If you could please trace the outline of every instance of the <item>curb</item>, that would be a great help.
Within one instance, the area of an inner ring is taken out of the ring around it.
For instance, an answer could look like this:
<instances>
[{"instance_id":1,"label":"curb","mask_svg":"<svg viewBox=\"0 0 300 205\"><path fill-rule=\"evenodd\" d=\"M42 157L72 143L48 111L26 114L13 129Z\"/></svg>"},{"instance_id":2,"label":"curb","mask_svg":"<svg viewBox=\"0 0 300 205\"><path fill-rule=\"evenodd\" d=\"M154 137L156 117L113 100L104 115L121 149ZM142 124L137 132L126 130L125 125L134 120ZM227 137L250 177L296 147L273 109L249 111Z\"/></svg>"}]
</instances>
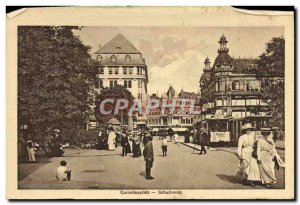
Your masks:
<instances>
[{"instance_id":1,"label":"curb","mask_svg":"<svg viewBox=\"0 0 300 205\"><path fill-rule=\"evenodd\" d=\"M217 149L214 151L222 151L230 153L235 154L235 151L225 150L225 149L213 147L213 149ZM200 149L196 147L192 146L182 142L179 143L182 144L186 146L194 149L198 151L200 151ZM276 149L283 150L285 150L285 148L280 147L276 147Z\"/></svg>"}]
</instances>

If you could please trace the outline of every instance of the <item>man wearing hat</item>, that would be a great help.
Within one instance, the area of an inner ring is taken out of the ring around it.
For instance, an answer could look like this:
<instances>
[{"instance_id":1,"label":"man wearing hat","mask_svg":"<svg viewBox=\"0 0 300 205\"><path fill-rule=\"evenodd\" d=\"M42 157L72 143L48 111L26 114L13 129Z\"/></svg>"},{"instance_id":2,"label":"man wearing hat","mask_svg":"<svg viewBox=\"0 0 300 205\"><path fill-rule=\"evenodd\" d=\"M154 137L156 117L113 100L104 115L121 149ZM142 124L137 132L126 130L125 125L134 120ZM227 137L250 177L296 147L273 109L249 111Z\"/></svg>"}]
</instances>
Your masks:
<instances>
[{"instance_id":1,"label":"man wearing hat","mask_svg":"<svg viewBox=\"0 0 300 205\"><path fill-rule=\"evenodd\" d=\"M207 145L208 137L208 135L205 129L203 128L201 128L200 131L200 138L199 140L201 148L200 153L201 156L204 151L204 154L208 153L207 152L205 148L205 145Z\"/></svg>"},{"instance_id":2,"label":"man wearing hat","mask_svg":"<svg viewBox=\"0 0 300 205\"><path fill-rule=\"evenodd\" d=\"M152 139L153 139L151 135L148 136L148 141L144 148L143 155L144 155L144 159L146 163L146 179L150 179L148 180L154 179L151 175L151 169L153 165L154 157L153 147L152 143Z\"/></svg>"},{"instance_id":3,"label":"man wearing hat","mask_svg":"<svg viewBox=\"0 0 300 205\"><path fill-rule=\"evenodd\" d=\"M240 160L244 160L249 164L245 167L244 171L247 177L246 178L244 182L246 184L248 184L254 187L255 185L254 181L260 181L260 175L259 168L257 162L257 158L256 160L253 156L253 146L256 142L257 141L255 132L252 132L256 129L250 124L252 123L248 123L244 125L243 125L241 129L241 131L243 135L239 137L238 144L238 148L237 153Z\"/></svg>"}]
</instances>

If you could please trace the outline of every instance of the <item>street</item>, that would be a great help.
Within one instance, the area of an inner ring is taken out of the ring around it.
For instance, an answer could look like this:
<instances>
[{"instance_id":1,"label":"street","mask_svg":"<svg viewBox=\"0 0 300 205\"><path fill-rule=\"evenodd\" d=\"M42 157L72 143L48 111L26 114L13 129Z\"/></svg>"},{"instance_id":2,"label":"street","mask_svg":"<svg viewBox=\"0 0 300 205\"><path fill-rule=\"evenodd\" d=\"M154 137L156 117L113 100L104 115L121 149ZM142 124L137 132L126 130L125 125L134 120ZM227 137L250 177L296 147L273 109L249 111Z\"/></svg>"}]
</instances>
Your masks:
<instances>
[{"instance_id":1,"label":"street","mask_svg":"<svg viewBox=\"0 0 300 205\"><path fill-rule=\"evenodd\" d=\"M232 153L220 150L208 150L207 155L199 155L199 151L193 149L180 143L176 144L169 142L167 157L162 157L161 146L161 140L154 138L153 143L155 159L152 171L152 176L156 179L150 180L145 180L145 164L143 157L133 158L131 153L125 157L121 156L121 149L120 145L115 151L84 149L73 150L71 149L67 150L64 157L53 158L34 164L19 164L19 188L22 189L249 189L254 189L251 187L242 185L234 176L238 168L238 159ZM72 169L72 177L71 181L58 182L55 177L56 169L60 164L60 160L66 160L70 169ZM284 168L276 171L277 183L273 188L284 188ZM254 188L264 188L261 185Z\"/></svg>"}]
</instances>

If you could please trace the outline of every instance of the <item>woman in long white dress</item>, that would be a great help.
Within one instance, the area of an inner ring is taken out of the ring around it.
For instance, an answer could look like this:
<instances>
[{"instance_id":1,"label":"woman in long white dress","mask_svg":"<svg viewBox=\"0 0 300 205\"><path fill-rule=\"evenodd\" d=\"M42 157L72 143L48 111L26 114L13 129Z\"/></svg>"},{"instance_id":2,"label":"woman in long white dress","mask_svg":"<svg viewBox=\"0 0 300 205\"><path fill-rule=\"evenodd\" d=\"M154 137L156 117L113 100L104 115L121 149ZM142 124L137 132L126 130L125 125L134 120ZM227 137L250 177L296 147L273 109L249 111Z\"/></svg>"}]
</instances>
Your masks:
<instances>
[{"instance_id":1,"label":"woman in long white dress","mask_svg":"<svg viewBox=\"0 0 300 205\"><path fill-rule=\"evenodd\" d=\"M271 184L275 184L276 183L275 170L275 165L274 158L277 154L274 141L273 140L271 134L270 136L271 130L267 128L263 128L261 132L263 136L263 137L258 140L257 149L257 154L258 162L260 170L262 184L266 184L264 185L268 188L272 187L271 186Z\"/></svg>"},{"instance_id":2,"label":"woman in long white dress","mask_svg":"<svg viewBox=\"0 0 300 205\"><path fill-rule=\"evenodd\" d=\"M237 150L239 158L242 160L243 159L247 160L248 164L244 171L246 175L246 183L254 187L255 185L254 181L260 181L260 174L258 165L257 161L258 160L253 157L253 145L255 144L256 140L256 136L253 131L254 129L250 123L248 123L241 127L241 131L245 133L239 138L238 143L238 150Z\"/></svg>"},{"instance_id":3,"label":"woman in long white dress","mask_svg":"<svg viewBox=\"0 0 300 205\"><path fill-rule=\"evenodd\" d=\"M113 128L110 128L108 138L108 143L107 141L108 145L108 150L115 150L115 142L116 136L113 130Z\"/></svg>"},{"instance_id":4,"label":"woman in long white dress","mask_svg":"<svg viewBox=\"0 0 300 205\"><path fill-rule=\"evenodd\" d=\"M32 140L28 140L26 143L27 145L28 157L28 161L31 162L36 162L34 147L34 144Z\"/></svg>"}]
</instances>

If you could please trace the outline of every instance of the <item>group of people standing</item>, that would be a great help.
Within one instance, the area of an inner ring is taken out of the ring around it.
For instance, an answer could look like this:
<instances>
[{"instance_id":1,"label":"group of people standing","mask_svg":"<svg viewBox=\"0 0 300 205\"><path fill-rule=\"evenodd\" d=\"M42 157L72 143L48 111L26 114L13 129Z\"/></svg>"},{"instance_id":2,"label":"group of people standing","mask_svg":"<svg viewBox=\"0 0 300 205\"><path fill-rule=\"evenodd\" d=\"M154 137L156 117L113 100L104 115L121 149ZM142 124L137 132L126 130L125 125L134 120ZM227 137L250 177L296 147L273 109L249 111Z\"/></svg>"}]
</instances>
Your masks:
<instances>
[{"instance_id":1,"label":"group of people standing","mask_svg":"<svg viewBox=\"0 0 300 205\"><path fill-rule=\"evenodd\" d=\"M275 169L275 163L279 166L284 166L284 164L277 153L274 142L271 129L269 128L261 128L261 135L257 135L254 127L249 123L248 123L241 127L241 130L243 134L239 139L238 144L237 154L240 160L244 160L247 162L247 166L244 169L245 178L243 182L244 184L249 185L253 187L257 184L260 183L264 184L267 188L270 188L272 184L276 184Z\"/></svg>"},{"instance_id":2,"label":"group of people standing","mask_svg":"<svg viewBox=\"0 0 300 205\"><path fill-rule=\"evenodd\" d=\"M114 150L116 149L119 143L122 147L122 155L123 157L130 153L133 153L133 157L138 157L142 155L141 149L142 148L140 147L145 145L147 141L146 139L149 134L149 132L145 131L129 131L124 129L122 132L118 130L115 131L113 127L108 127L107 129L103 129L99 131L97 142L98 140L97 148L100 149Z\"/></svg>"},{"instance_id":3,"label":"group of people standing","mask_svg":"<svg viewBox=\"0 0 300 205\"><path fill-rule=\"evenodd\" d=\"M28 137L20 137L18 140L18 157L21 162L25 162L34 163L37 161L36 158L36 153L37 151L40 147L39 143L38 145L30 136ZM59 135L60 131L59 129L54 129L51 134L51 136L49 140L45 143L43 148L45 153L45 156L50 157L58 157L62 156L64 152L63 151L61 141L61 136Z\"/></svg>"}]
</instances>

